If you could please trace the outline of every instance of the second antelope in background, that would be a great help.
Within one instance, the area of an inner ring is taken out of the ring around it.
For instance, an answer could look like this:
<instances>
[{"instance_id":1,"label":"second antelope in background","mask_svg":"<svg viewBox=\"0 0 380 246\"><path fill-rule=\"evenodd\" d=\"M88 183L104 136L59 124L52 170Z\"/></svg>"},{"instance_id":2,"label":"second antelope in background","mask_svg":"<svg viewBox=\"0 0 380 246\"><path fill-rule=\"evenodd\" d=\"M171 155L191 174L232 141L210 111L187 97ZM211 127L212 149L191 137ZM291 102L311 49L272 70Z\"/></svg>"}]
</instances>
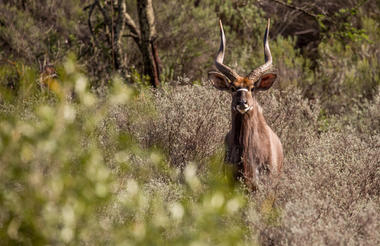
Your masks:
<instances>
[{"instance_id":1,"label":"second antelope in background","mask_svg":"<svg viewBox=\"0 0 380 246\"><path fill-rule=\"evenodd\" d=\"M262 113L262 109L256 99L256 92L269 89L273 84L276 79L277 74L269 72L272 66L272 58L269 46L268 39L270 21L269 18L264 36L264 49L265 63L252 71L248 75L243 77L237 74L234 70L223 64L225 49L225 37L221 20L220 23L220 32L221 38L220 47L215 60L215 65L219 72L209 72L209 78L213 83L216 88L220 90L229 91L232 95L231 113L232 117L232 128L226 136L226 162L233 164L236 168L236 173L238 177L243 177L246 184L250 189L256 189L258 183L260 178L268 175L272 177L278 175L282 169L283 161L283 151L281 143L278 137L267 124Z\"/></svg>"}]
</instances>

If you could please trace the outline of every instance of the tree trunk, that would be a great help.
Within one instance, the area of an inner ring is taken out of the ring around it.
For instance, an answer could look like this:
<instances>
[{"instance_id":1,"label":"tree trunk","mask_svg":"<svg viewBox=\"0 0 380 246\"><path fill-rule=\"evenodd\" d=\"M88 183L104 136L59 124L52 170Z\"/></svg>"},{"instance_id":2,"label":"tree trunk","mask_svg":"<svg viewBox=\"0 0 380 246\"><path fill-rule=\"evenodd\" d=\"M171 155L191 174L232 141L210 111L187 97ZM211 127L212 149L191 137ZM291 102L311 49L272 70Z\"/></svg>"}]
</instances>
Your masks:
<instances>
[{"instance_id":1,"label":"tree trunk","mask_svg":"<svg viewBox=\"0 0 380 246\"><path fill-rule=\"evenodd\" d=\"M123 37L127 36L132 37L138 46L143 58L143 74L149 76L151 85L156 88L160 85L161 62L158 55L158 50L156 44L157 34L155 26L154 10L153 9L152 0L137 0L137 9L140 29L138 28L131 16L128 13L126 9L126 0L117 0L105 1L93 0L95 1L84 9L89 9L88 23L91 34L93 38L94 45L99 47L101 50L101 46L98 41L93 27L91 21L91 17L95 9L99 10L103 17L104 23L104 36L106 41L111 48L112 54L112 62L113 68L122 74L126 73L126 67L124 63L126 55L123 52L122 46ZM124 34L126 27L130 32L129 36Z\"/></svg>"},{"instance_id":2,"label":"tree trunk","mask_svg":"<svg viewBox=\"0 0 380 246\"><path fill-rule=\"evenodd\" d=\"M155 42L154 40L157 34L156 33L154 15L153 9L152 0L137 0L137 7L138 11L140 28L141 38L140 42L142 55L143 55L144 74L150 76L150 81L153 87L157 87L160 85L159 72L159 67L160 61L159 61L157 49L155 47Z\"/></svg>"},{"instance_id":3,"label":"tree trunk","mask_svg":"<svg viewBox=\"0 0 380 246\"><path fill-rule=\"evenodd\" d=\"M126 5L125 0L118 0L117 5L118 13L115 25L114 32L114 40L113 49L114 57L113 55L114 63L114 68L123 74L125 72L125 68L123 60L124 56L122 48L122 34L124 33L125 25L125 19Z\"/></svg>"},{"instance_id":4,"label":"tree trunk","mask_svg":"<svg viewBox=\"0 0 380 246\"><path fill-rule=\"evenodd\" d=\"M153 55L156 68L157 68L158 76L160 79L160 75L162 70L162 63L159 57L158 52L157 46L155 42L155 40L153 40L151 44L152 51Z\"/></svg>"}]
</instances>

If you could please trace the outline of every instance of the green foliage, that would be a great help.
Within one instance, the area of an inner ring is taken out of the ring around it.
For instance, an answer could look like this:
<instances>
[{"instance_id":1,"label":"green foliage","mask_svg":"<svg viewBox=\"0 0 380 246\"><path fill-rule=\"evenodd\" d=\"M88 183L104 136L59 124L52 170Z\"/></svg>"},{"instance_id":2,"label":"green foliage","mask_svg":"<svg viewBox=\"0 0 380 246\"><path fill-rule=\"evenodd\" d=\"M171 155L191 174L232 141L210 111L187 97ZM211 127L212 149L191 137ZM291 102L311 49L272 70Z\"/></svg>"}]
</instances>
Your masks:
<instances>
[{"instance_id":1,"label":"green foliage","mask_svg":"<svg viewBox=\"0 0 380 246\"><path fill-rule=\"evenodd\" d=\"M160 48L160 54L165 65L163 73L164 80L171 81L179 76L187 75L193 77L199 77L203 75L207 66L212 60L211 56L213 41L209 31L217 28L217 23L218 19L216 14L213 10L211 6L207 8L201 7L194 8L193 1L184 1L180 4L175 1L168 1L163 4L156 4L156 13L162 13L157 15L157 27L160 38L158 44ZM170 22L170 28L167 27ZM200 36L205 38L199 38Z\"/></svg>"},{"instance_id":2,"label":"green foliage","mask_svg":"<svg viewBox=\"0 0 380 246\"><path fill-rule=\"evenodd\" d=\"M0 129L0 160L1 164L0 181L0 235L4 244L11 245L80 244L145 245L174 245L195 244L244 245L246 233L242 210L245 205L245 197L224 175L220 170L220 158L216 157L209 162L210 167L200 174L195 163L189 165L182 171L168 165L163 155L157 150L142 149L129 132L120 132L114 119L107 117L117 108L132 104L133 90L123 85L117 78L113 82L113 87L106 98L100 99L88 90L89 83L87 78L79 72L76 65L71 59L64 64L62 87L62 94L58 95L56 102L47 103L42 99L27 98L31 106L15 108L4 101L2 107Z\"/></svg>"},{"instance_id":3,"label":"green foliage","mask_svg":"<svg viewBox=\"0 0 380 246\"><path fill-rule=\"evenodd\" d=\"M41 63L45 60L49 62L54 62L63 58L70 47L66 46L74 39L72 33L78 34L78 21L81 15L81 9L77 0L72 0L60 2L49 2L38 0L33 2L15 1L6 1L1 3L0 18L0 44L3 48L1 58L20 59L29 65L32 63L36 64Z\"/></svg>"},{"instance_id":4,"label":"green foliage","mask_svg":"<svg viewBox=\"0 0 380 246\"><path fill-rule=\"evenodd\" d=\"M368 36L365 34L365 30L357 27L355 18L357 20L359 11L358 7L367 1L359 1L355 7L349 8L343 7L338 10L331 18L330 16L330 22L333 22L333 24L329 26L325 26L322 22L327 17L322 15L319 22L321 26L322 31L324 31L326 36L331 36L335 39L341 41L339 42L346 43L352 41L359 41L368 40Z\"/></svg>"},{"instance_id":5,"label":"green foliage","mask_svg":"<svg viewBox=\"0 0 380 246\"><path fill-rule=\"evenodd\" d=\"M319 62L319 70L316 74L315 81L311 88L311 93L320 97L328 110L334 112L338 112L348 104L352 104L354 99L369 98L373 98L380 84L380 80L378 72L379 68L379 64L378 59L380 54L376 45L380 39L379 25L372 19L363 18L363 29L367 31L368 40L351 41L345 45L333 39L329 39L320 45L321 60Z\"/></svg>"},{"instance_id":6,"label":"green foliage","mask_svg":"<svg viewBox=\"0 0 380 246\"><path fill-rule=\"evenodd\" d=\"M2 65L0 65L0 102L5 101L17 103L18 100L22 100L35 95L37 91L38 85L38 80L36 76L36 72L34 68L27 66L20 62L15 62L8 60Z\"/></svg>"},{"instance_id":7,"label":"green foliage","mask_svg":"<svg viewBox=\"0 0 380 246\"><path fill-rule=\"evenodd\" d=\"M185 75L192 79L203 77L213 62L214 56L219 46L219 26L218 21L220 18L223 22L227 39L227 49L226 62L233 67L245 68L245 59L249 59L250 63L255 60L251 51L261 46L261 42L257 41L262 39L263 31L265 28L265 20L262 16L262 12L258 7L254 5L254 1L222 1L208 0L206 1L200 1L198 6L194 6L194 1L182 1L181 5L174 1L168 1L162 4L156 4L157 20L160 39L159 45L161 49L162 60L165 65L164 74L170 80L176 79L179 76ZM167 28L167 23L171 23L170 28ZM253 68L251 63L249 69Z\"/></svg>"},{"instance_id":8,"label":"green foliage","mask_svg":"<svg viewBox=\"0 0 380 246\"><path fill-rule=\"evenodd\" d=\"M150 81L148 76L145 76L141 74L133 67L131 69L130 75L130 79L133 84L135 84L135 86L142 88L146 87L151 86Z\"/></svg>"},{"instance_id":9,"label":"green foliage","mask_svg":"<svg viewBox=\"0 0 380 246\"><path fill-rule=\"evenodd\" d=\"M275 40L270 41L271 50L274 61L274 65L279 77L278 81L280 88L284 89L285 88L295 86L305 91L310 85L315 83L313 71L310 68L311 64L310 60L305 57L301 55L299 50L294 48L295 46L295 41L291 38L284 38L280 36ZM259 57L257 66L263 63L264 59L263 51L261 46L255 57Z\"/></svg>"}]
</instances>

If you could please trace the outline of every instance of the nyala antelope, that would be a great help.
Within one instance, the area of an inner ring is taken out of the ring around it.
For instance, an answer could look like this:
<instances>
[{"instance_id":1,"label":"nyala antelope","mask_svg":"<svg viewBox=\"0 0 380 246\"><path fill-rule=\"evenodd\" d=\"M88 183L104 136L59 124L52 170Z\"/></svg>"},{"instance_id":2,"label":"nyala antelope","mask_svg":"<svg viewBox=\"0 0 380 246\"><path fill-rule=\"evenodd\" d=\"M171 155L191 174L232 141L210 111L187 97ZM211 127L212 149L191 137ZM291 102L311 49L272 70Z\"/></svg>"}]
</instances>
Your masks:
<instances>
[{"instance_id":1,"label":"nyala antelope","mask_svg":"<svg viewBox=\"0 0 380 246\"><path fill-rule=\"evenodd\" d=\"M277 75L270 72L272 65L272 58L269 46L268 39L270 21L269 18L264 36L264 49L265 63L255 69L246 76L242 77L229 67L223 63L225 51L225 36L221 20L220 23L220 34L221 38L220 47L215 60L215 65L218 71L209 72L209 78L217 89L230 92L232 96L231 112L232 118L232 128L226 136L225 140L226 148L225 162L233 164L237 178L243 178L249 189L255 190L260 179L267 176L272 177L276 176L280 173L283 163L283 152L282 145L278 137L267 124L264 118L261 108L256 99L256 93L259 91L268 90L273 84L276 79Z\"/></svg>"}]
</instances>

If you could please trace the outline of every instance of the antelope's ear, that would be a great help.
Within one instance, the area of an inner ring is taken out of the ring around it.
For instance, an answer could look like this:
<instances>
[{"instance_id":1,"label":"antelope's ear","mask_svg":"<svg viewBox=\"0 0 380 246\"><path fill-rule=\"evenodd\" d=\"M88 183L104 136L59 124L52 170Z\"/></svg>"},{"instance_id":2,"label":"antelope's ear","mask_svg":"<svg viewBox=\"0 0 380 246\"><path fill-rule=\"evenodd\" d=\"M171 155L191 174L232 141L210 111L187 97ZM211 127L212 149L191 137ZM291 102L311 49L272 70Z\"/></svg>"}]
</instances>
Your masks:
<instances>
[{"instance_id":1,"label":"antelope's ear","mask_svg":"<svg viewBox=\"0 0 380 246\"><path fill-rule=\"evenodd\" d=\"M268 90L273 84L277 77L278 76L274 73L269 73L262 75L259 81L258 81L254 84L254 88L257 90Z\"/></svg>"},{"instance_id":2,"label":"antelope's ear","mask_svg":"<svg viewBox=\"0 0 380 246\"><path fill-rule=\"evenodd\" d=\"M208 73L208 79L212 81L213 85L216 89L223 90L229 90L230 88L230 84L228 79L227 78L227 77L220 73L218 72L212 71Z\"/></svg>"}]
</instances>

